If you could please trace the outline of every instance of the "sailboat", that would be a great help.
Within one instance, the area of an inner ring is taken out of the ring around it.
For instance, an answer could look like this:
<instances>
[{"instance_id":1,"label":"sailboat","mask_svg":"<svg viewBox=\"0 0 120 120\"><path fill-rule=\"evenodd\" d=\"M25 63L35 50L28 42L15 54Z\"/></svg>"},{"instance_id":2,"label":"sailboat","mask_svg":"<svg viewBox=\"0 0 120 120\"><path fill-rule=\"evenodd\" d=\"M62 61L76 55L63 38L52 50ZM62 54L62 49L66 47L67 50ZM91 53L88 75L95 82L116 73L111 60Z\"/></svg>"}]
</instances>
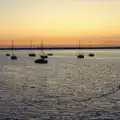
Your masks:
<instances>
[{"instance_id":1,"label":"sailboat","mask_svg":"<svg viewBox=\"0 0 120 120\"><path fill-rule=\"evenodd\" d=\"M48 62L49 61L43 58L38 58L40 59L36 59L35 62L36 63L43 64L47 64Z\"/></svg>"},{"instance_id":2,"label":"sailboat","mask_svg":"<svg viewBox=\"0 0 120 120\"><path fill-rule=\"evenodd\" d=\"M51 52L50 52L46 55L51 56L55 55ZM51 51L51 50L50 49L50 51Z\"/></svg>"},{"instance_id":3,"label":"sailboat","mask_svg":"<svg viewBox=\"0 0 120 120\"><path fill-rule=\"evenodd\" d=\"M10 54L8 53L6 53L6 56L10 56Z\"/></svg>"},{"instance_id":4,"label":"sailboat","mask_svg":"<svg viewBox=\"0 0 120 120\"><path fill-rule=\"evenodd\" d=\"M7 56L11 56L10 55L8 52L4 54ZM8 51L7 48L6 51Z\"/></svg>"},{"instance_id":5,"label":"sailboat","mask_svg":"<svg viewBox=\"0 0 120 120\"><path fill-rule=\"evenodd\" d=\"M17 56L15 56L14 51L14 41L12 39L12 52L11 59L13 60L17 60Z\"/></svg>"},{"instance_id":6,"label":"sailboat","mask_svg":"<svg viewBox=\"0 0 120 120\"><path fill-rule=\"evenodd\" d=\"M94 57L94 53L89 53L89 57ZM90 44L89 48L91 48L91 41L90 39Z\"/></svg>"},{"instance_id":7,"label":"sailboat","mask_svg":"<svg viewBox=\"0 0 120 120\"><path fill-rule=\"evenodd\" d=\"M10 56L10 54L8 53L4 54L7 56Z\"/></svg>"},{"instance_id":8,"label":"sailboat","mask_svg":"<svg viewBox=\"0 0 120 120\"><path fill-rule=\"evenodd\" d=\"M32 40L30 40L30 53L28 55L31 57L36 57L36 54L32 52L31 53L32 45Z\"/></svg>"},{"instance_id":9,"label":"sailboat","mask_svg":"<svg viewBox=\"0 0 120 120\"><path fill-rule=\"evenodd\" d=\"M44 49L43 41L41 39L41 52L40 57L43 58L48 58L48 56L44 53L43 49Z\"/></svg>"},{"instance_id":10,"label":"sailboat","mask_svg":"<svg viewBox=\"0 0 120 120\"><path fill-rule=\"evenodd\" d=\"M43 50L43 43L41 39L41 53L40 58L36 59L35 62L36 63L43 64L47 64L48 62L47 58L48 58L47 54L46 56Z\"/></svg>"},{"instance_id":11,"label":"sailboat","mask_svg":"<svg viewBox=\"0 0 120 120\"><path fill-rule=\"evenodd\" d=\"M84 55L79 53L77 56L77 58L84 58ZM79 41L79 50L80 48L80 39Z\"/></svg>"}]
</instances>

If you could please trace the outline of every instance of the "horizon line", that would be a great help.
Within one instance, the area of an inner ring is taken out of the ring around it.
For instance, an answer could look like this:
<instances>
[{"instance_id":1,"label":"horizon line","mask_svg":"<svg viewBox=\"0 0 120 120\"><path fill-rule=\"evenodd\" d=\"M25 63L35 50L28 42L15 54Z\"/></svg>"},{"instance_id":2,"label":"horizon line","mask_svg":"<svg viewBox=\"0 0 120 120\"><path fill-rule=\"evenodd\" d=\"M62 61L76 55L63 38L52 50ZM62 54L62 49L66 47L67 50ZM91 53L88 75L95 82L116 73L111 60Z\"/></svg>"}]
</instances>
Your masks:
<instances>
[{"instance_id":1,"label":"horizon line","mask_svg":"<svg viewBox=\"0 0 120 120\"><path fill-rule=\"evenodd\" d=\"M106 46L92 47L69 47L65 46L67 47L43 47L45 48L38 47L34 48L26 47L18 47L10 48L12 47L7 47L1 48L0 46L0 50L13 50L11 49L18 50L31 50L29 49L34 50L39 50L43 49L48 50L54 50L59 49L57 50L65 49L69 49L67 50L72 49L120 49L120 46Z\"/></svg>"}]
</instances>

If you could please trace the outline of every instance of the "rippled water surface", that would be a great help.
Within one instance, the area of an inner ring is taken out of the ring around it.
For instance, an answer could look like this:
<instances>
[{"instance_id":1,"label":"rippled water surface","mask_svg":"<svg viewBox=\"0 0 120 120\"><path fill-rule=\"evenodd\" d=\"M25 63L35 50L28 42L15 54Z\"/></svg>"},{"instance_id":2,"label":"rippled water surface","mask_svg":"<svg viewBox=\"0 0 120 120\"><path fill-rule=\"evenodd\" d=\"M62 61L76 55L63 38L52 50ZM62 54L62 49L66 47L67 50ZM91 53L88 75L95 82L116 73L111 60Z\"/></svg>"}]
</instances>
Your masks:
<instances>
[{"instance_id":1,"label":"rippled water surface","mask_svg":"<svg viewBox=\"0 0 120 120\"><path fill-rule=\"evenodd\" d=\"M120 120L120 59L120 50L90 50L95 53L95 58L89 58L87 54L91 51L85 50L80 51L85 54L85 59L77 59L76 55L78 51L73 50L65 51L57 51L51 51L56 55L48 58L48 64L40 65L42 64L35 64L34 61L35 58L30 58L27 53L27 51L17 51L15 52L18 57L18 61L13 61L8 57L5 56L5 51L0 51L0 119L11 120L17 119L24 120L105 120ZM39 51L36 51L37 54L39 58Z\"/></svg>"}]
</instances>

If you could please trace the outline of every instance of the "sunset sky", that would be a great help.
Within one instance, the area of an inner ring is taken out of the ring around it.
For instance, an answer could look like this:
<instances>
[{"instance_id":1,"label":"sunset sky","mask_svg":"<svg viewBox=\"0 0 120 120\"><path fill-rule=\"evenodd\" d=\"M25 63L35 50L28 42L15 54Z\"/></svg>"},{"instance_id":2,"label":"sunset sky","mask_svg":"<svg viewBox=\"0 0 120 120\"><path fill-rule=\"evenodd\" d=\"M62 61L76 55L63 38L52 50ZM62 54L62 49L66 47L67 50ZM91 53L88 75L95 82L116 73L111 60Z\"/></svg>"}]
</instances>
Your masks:
<instances>
[{"instance_id":1,"label":"sunset sky","mask_svg":"<svg viewBox=\"0 0 120 120\"><path fill-rule=\"evenodd\" d=\"M92 45L120 45L120 0L0 0L0 45L6 45L11 43L11 40L14 40L16 45L27 45L29 44L29 40L33 40L34 45L35 44L40 44L40 40L43 40L45 45L76 45L78 44L78 40L81 40L81 44L84 45L88 45L90 40L92 41Z\"/></svg>"}]
</instances>

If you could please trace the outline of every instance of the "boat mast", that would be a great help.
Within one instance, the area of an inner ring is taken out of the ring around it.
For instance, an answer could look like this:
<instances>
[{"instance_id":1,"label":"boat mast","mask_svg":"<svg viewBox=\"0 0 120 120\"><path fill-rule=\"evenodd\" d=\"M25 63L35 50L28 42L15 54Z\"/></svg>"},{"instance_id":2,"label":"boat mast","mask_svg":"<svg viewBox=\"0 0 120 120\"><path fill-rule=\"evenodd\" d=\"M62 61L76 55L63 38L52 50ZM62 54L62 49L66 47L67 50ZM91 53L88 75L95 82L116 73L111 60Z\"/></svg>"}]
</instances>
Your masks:
<instances>
[{"instance_id":1,"label":"boat mast","mask_svg":"<svg viewBox=\"0 0 120 120\"><path fill-rule=\"evenodd\" d=\"M79 39L79 50L80 48L81 43Z\"/></svg>"},{"instance_id":2,"label":"boat mast","mask_svg":"<svg viewBox=\"0 0 120 120\"><path fill-rule=\"evenodd\" d=\"M14 50L14 48L13 50L14 46L14 41L12 39L12 55Z\"/></svg>"},{"instance_id":3,"label":"boat mast","mask_svg":"<svg viewBox=\"0 0 120 120\"><path fill-rule=\"evenodd\" d=\"M89 40L89 48L91 48L91 40Z\"/></svg>"},{"instance_id":4,"label":"boat mast","mask_svg":"<svg viewBox=\"0 0 120 120\"><path fill-rule=\"evenodd\" d=\"M43 50L44 47L43 42L41 39L41 53L44 55L45 54Z\"/></svg>"},{"instance_id":5,"label":"boat mast","mask_svg":"<svg viewBox=\"0 0 120 120\"><path fill-rule=\"evenodd\" d=\"M32 44L32 40L30 40L30 54L31 52Z\"/></svg>"},{"instance_id":6,"label":"boat mast","mask_svg":"<svg viewBox=\"0 0 120 120\"><path fill-rule=\"evenodd\" d=\"M81 43L79 39L79 47L78 45L79 52L80 54L80 49Z\"/></svg>"}]
</instances>

